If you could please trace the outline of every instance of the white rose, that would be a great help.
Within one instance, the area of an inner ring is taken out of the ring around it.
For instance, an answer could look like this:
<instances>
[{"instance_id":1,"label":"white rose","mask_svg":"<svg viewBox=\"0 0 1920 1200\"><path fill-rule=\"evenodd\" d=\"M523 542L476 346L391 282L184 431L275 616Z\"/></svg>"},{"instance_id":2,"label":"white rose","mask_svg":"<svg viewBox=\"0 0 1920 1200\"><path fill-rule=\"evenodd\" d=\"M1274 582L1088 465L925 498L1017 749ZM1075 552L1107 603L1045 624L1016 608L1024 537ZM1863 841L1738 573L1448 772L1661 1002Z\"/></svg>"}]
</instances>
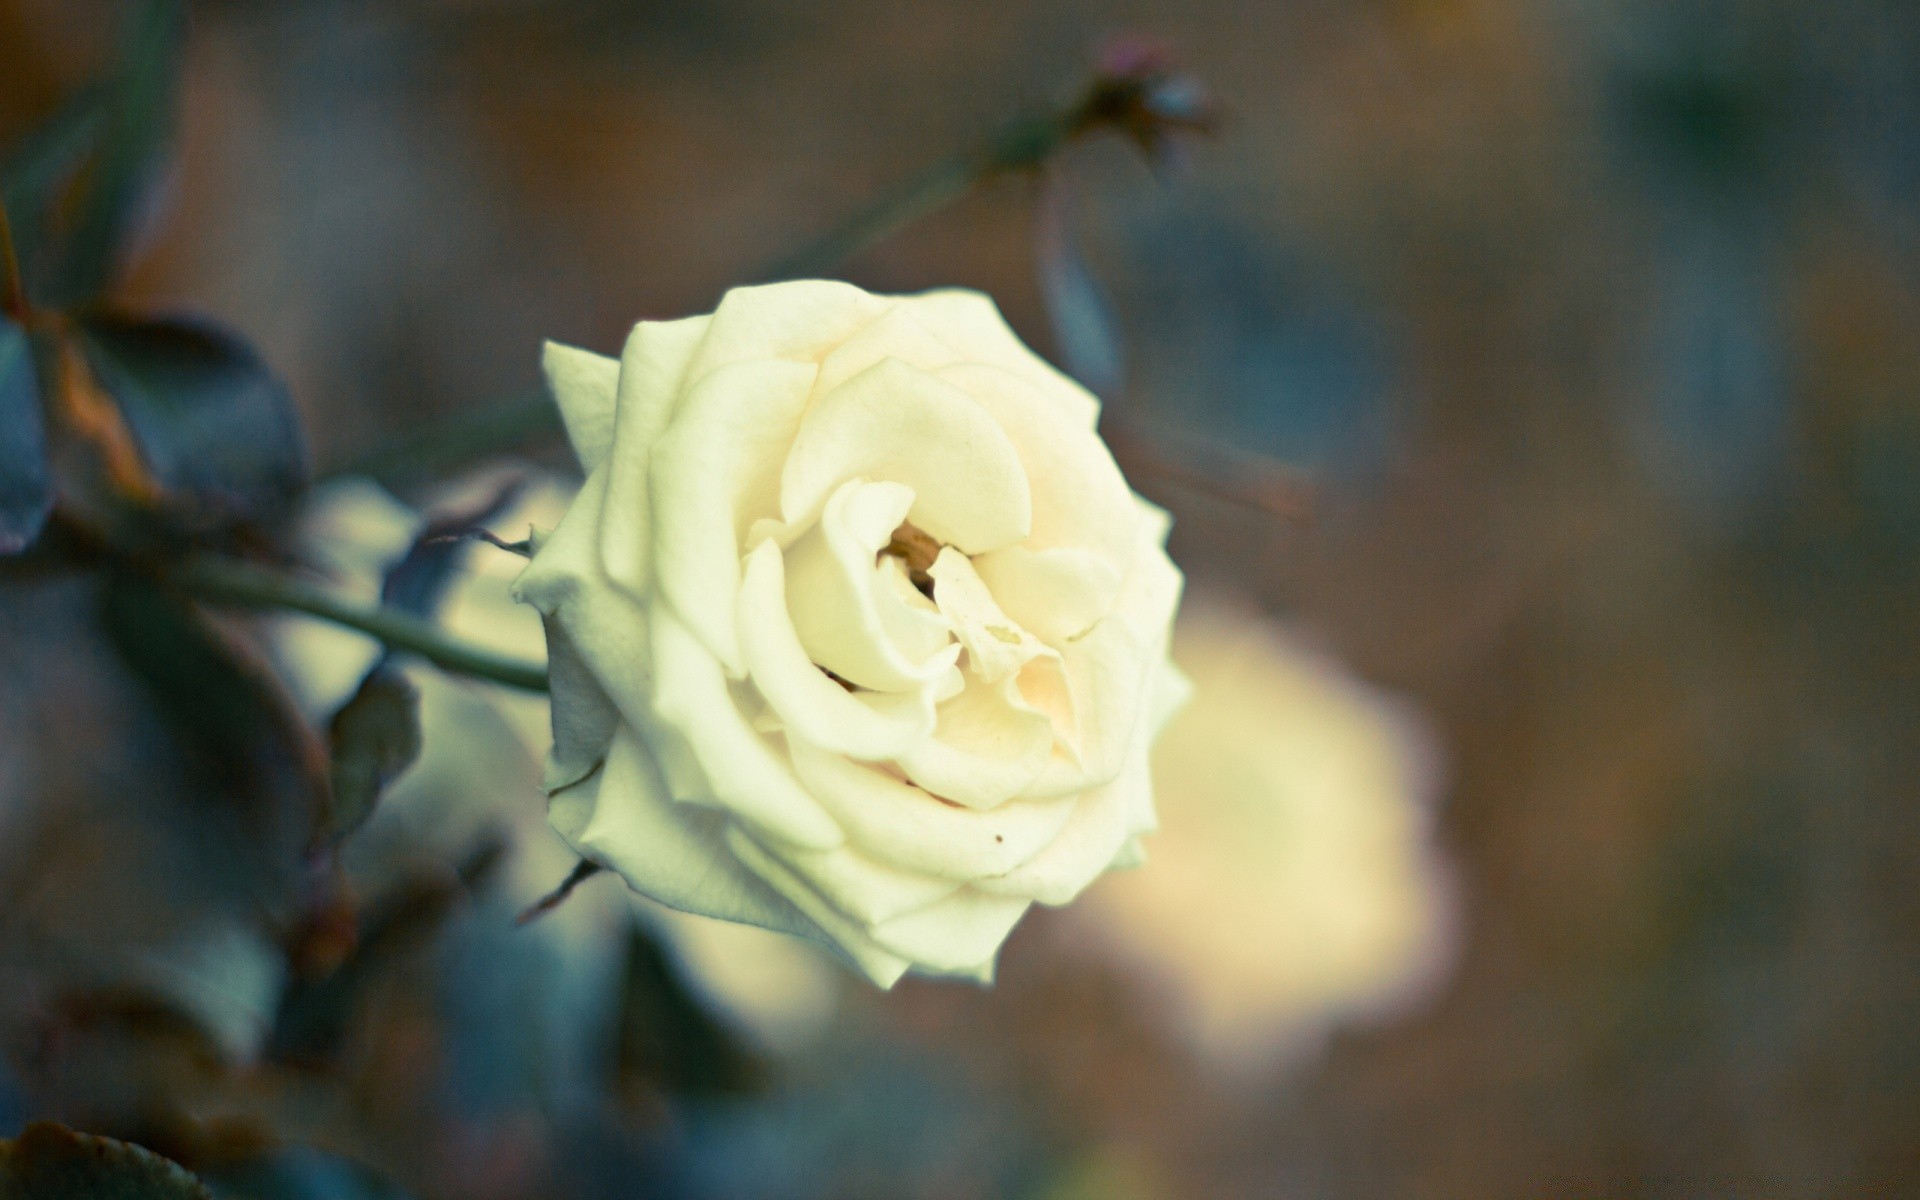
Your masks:
<instances>
[{"instance_id":1,"label":"white rose","mask_svg":"<svg viewBox=\"0 0 1920 1200\"><path fill-rule=\"evenodd\" d=\"M1196 700L1170 723L1155 752L1154 772L1162 795L1180 814L1155 843L1155 868L1101 890L1060 934L1080 946L1105 946L1155 975L1202 1050L1224 1069L1255 1070L1282 1054L1307 1050L1339 1020L1395 1013L1432 993L1455 947L1452 875L1431 837L1439 774L1435 742L1424 721L1401 701L1360 681L1299 635L1236 598L1203 592L1188 596L1173 638L1173 656L1194 682Z\"/></svg>"},{"instance_id":2,"label":"white rose","mask_svg":"<svg viewBox=\"0 0 1920 1200\"><path fill-rule=\"evenodd\" d=\"M1031 903L1065 904L1108 867L1138 861L1138 837L1155 826L1146 749L1185 687L1165 653L1182 577L1163 552L1167 517L1132 494L1095 431L1098 402L1019 343L986 297L961 290L883 298L843 283L804 281L732 290L712 315L637 325L618 361L550 344L545 371L588 479L516 586L547 619L554 735L546 782L554 828L584 856L617 871L638 891L680 909L811 937L837 947L883 987L909 969L990 979L996 950Z\"/></svg>"}]
</instances>

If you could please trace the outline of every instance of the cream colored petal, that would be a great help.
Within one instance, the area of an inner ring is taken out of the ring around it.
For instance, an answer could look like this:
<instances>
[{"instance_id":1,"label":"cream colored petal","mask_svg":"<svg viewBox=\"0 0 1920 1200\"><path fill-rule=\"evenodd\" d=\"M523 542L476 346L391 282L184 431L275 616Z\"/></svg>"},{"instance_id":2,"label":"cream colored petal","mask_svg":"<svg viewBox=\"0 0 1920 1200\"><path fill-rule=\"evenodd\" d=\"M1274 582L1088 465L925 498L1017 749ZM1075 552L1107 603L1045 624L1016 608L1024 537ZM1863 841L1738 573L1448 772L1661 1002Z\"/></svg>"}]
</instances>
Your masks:
<instances>
[{"instance_id":1,"label":"cream colored petal","mask_svg":"<svg viewBox=\"0 0 1920 1200\"><path fill-rule=\"evenodd\" d=\"M957 289L946 289L898 298L899 302L954 349L963 361L984 363L1010 370L1042 388L1050 403L1071 417L1080 428L1093 429L1099 416L1099 401L1087 390L1029 349L1006 323L992 300L979 292Z\"/></svg>"},{"instance_id":2,"label":"cream colored petal","mask_svg":"<svg viewBox=\"0 0 1920 1200\"><path fill-rule=\"evenodd\" d=\"M972 564L1005 613L1021 626L1052 647L1082 635L1116 605L1123 573L1107 560L1091 552L1071 547L1053 547L1035 552L1024 546L1009 546L975 558Z\"/></svg>"},{"instance_id":3,"label":"cream colored petal","mask_svg":"<svg viewBox=\"0 0 1920 1200\"><path fill-rule=\"evenodd\" d=\"M672 611L658 605L649 611L653 655L652 694L654 715L682 737L709 783L712 800L768 836L800 846L826 850L845 841L837 824L800 785L786 761L752 727L733 696L717 661Z\"/></svg>"},{"instance_id":4,"label":"cream colored petal","mask_svg":"<svg viewBox=\"0 0 1920 1200\"><path fill-rule=\"evenodd\" d=\"M947 619L968 655L967 671L988 684L1014 676L1028 663L1039 657L1056 657L1056 653L1007 617L986 585L975 572L970 560L950 547L943 547L927 571L933 582L934 601L940 613Z\"/></svg>"},{"instance_id":5,"label":"cream colored petal","mask_svg":"<svg viewBox=\"0 0 1920 1200\"><path fill-rule=\"evenodd\" d=\"M862 847L875 858L912 870L963 882L1006 873L1032 857L1055 839L1074 809L1075 796L1038 801L1013 801L983 812L942 802L921 789L898 781L880 770L798 744L792 748L792 759L800 779L845 829L850 843Z\"/></svg>"},{"instance_id":6,"label":"cream colored petal","mask_svg":"<svg viewBox=\"0 0 1920 1200\"><path fill-rule=\"evenodd\" d=\"M1050 905L1065 905L1115 862L1128 842L1142 831L1134 818L1144 809L1151 813L1151 782L1147 767L1147 753L1143 744L1131 754L1125 768L1114 780L1081 795L1072 815L1057 838L1029 861L1000 877L980 880L977 886L984 891L1003 896L1028 898Z\"/></svg>"},{"instance_id":7,"label":"cream colored petal","mask_svg":"<svg viewBox=\"0 0 1920 1200\"><path fill-rule=\"evenodd\" d=\"M769 884L812 921L819 931L817 937L840 952L881 988L890 989L911 965L907 959L878 945L860 925L837 910L788 867L749 838L736 836L730 847L740 861Z\"/></svg>"},{"instance_id":8,"label":"cream colored petal","mask_svg":"<svg viewBox=\"0 0 1920 1200\"><path fill-rule=\"evenodd\" d=\"M1102 439L1050 402L1045 389L1003 368L970 362L943 367L935 374L966 392L992 415L1014 444L1031 486L1033 520L1026 548L1071 547L1100 556L1123 574L1133 553L1140 514L1133 495Z\"/></svg>"},{"instance_id":9,"label":"cream colored petal","mask_svg":"<svg viewBox=\"0 0 1920 1200\"><path fill-rule=\"evenodd\" d=\"M817 399L801 424L781 479L780 506L783 518L792 524L811 519L837 487L851 479L891 480L911 487L916 494L908 519L931 536L971 554L1022 541L1030 531L1032 516L1028 483L1014 447L988 412L959 389L897 359L887 359Z\"/></svg>"},{"instance_id":10,"label":"cream colored petal","mask_svg":"<svg viewBox=\"0 0 1920 1200\"><path fill-rule=\"evenodd\" d=\"M613 439L615 395L621 365L616 360L585 350L550 341L543 345L542 366L548 389L560 409L570 442L584 470L593 471L605 459Z\"/></svg>"},{"instance_id":11,"label":"cream colored petal","mask_svg":"<svg viewBox=\"0 0 1920 1200\"><path fill-rule=\"evenodd\" d=\"M919 369L930 370L962 361L955 350L915 318L909 306L896 304L880 318L839 345L822 362L816 392L822 395L889 357L897 358Z\"/></svg>"},{"instance_id":12,"label":"cream colored petal","mask_svg":"<svg viewBox=\"0 0 1920 1200\"><path fill-rule=\"evenodd\" d=\"M927 737L934 727L933 679L909 693L850 692L824 674L803 649L789 619L781 550L776 542L766 541L749 554L739 602L739 622L743 651L752 679L791 738L858 759L873 760L891 758Z\"/></svg>"},{"instance_id":13,"label":"cream colored petal","mask_svg":"<svg viewBox=\"0 0 1920 1200\"><path fill-rule=\"evenodd\" d=\"M963 691L939 705L935 733L896 760L911 780L932 794L972 809L992 809L1029 790L1049 767L1057 733L1049 715L1026 703L1018 691L1017 676L989 684L966 671Z\"/></svg>"},{"instance_id":14,"label":"cream colored petal","mask_svg":"<svg viewBox=\"0 0 1920 1200\"><path fill-rule=\"evenodd\" d=\"M631 331L622 352L609 466L607 506L619 518L604 524L601 545L607 576L638 598L645 598L650 583L652 538L648 476L654 448L671 419L684 390L687 367L711 320L706 315L673 321L639 323Z\"/></svg>"},{"instance_id":15,"label":"cream colored petal","mask_svg":"<svg viewBox=\"0 0 1920 1200\"><path fill-rule=\"evenodd\" d=\"M744 673L735 621L743 539L754 522L775 513L781 467L805 407L815 368L810 365L769 360L728 365L706 375L683 400L678 414L657 443L651 459L650 488L656 588L735 679Z\"/></svg>"},{"instance_id":16,"label":"cream colored petal","mask_svg":"<svg viewBox=\"0 0 1920 1200\"><path fill-rule=\"evenodd\" d=\"M920 910L874 925L869 934L879 946L910 959L918 969L945 974L991 975L991 959L1030 905L1025 898L990 894L968 887Z\"/></svg>"},{"instance_id":17,"label":"cream colored petal","mask_svg":"<svg viewBox=\"0 0 1920 1200\"><path fill-rule=\"evenodd\" d=\"M558 617L543 615L548 651L550 690L549 706L553 741L541 785L549 794L578 783L602 764L619 723L619 713L596 680Z\"/></svg>"},{"instance_id":18,"label":"cream colored petal","mask_svg":"<svg viewBox=\"0 0 1920 1200\"><path fill-rule=\"evenodd\" d=\"M898 564L890 559L877 565L875 559L913 503L913 490L900 484L854 480L841 485L829 499L819 519L786 553L787 604L797 635L812 660L860 687L886 691L916 691L928 681L946 674L956 652L944 621L909 584L904 593L885 572L898 572Z\"/></svg>"},{"instance_id":19,"label":"cream colored petal","mask_svg":"<svg viewBox=\"0 0 1920 1200\"><path fill-rule=\"evenodd\" d=\"M812 851L761 844L760 848L775 856L840 913L865 927L927 907L961 888L960 881L900 869L848 846L828 851ZM736 827L736 840L747 836Z\"/></svg>"},{"instance_id":20,"label":"cream colored petal","mask_svg":"<svg viewBox=\"0 0 1920 1200\"><path fill-rule=\"evenodd\" d=\"M815 937L818 931L787 900L736 859L723 840L724 814L671 801L645 747L628 731L615 737L601 771L554 797L549 810L554 827L580 854L619 873L637 891L679 910Z\"/></svg>"},{"instance_id":21,"label":"cream colored petal","mask_svg":"<svg viewBox=\"0 0 1920 1200\"><path fill-rule=\"evenodd\" d=\"M1102 785L1119 774L1149 702L1156 669L1165 660L1172 622L1183 580L1161 547L1166 527L1165 515L1143 503L1139 547L1115 609L1082 637L1061 644L1060 653L1074 701L1078 763L1057 757L1024 795L1054 795Z\"/></svg>"},{"instance_id":22,"label":"cream colored petal","mask_svg":"<svg viewBox=\"0 0 1920 1200\"><path fill-rule=\"evenodd\" d=\"M698 382L710 372L734 364L771 358L817 365L831 350L885 314L893 302L842 282L822 280L799 280L730 289L719 303L706 336L689 365L688 380Z\"/></svg>"}]
</instances>

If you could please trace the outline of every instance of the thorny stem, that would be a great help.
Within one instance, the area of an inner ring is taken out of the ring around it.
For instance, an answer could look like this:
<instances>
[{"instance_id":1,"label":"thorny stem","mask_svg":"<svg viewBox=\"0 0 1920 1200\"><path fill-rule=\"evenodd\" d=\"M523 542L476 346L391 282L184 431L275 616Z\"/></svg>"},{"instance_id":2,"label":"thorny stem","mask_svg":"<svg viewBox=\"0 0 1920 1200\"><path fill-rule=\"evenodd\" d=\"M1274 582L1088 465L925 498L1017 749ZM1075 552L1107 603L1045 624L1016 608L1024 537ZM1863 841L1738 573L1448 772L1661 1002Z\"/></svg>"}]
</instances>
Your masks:
<instances>
[{"instance_id":1,"label":"thorny stem","mask_svg":"<svg viewBox=\"0 0 1920 1200\"><path fill-rule=\"evenodd\" d=\"M0 307L9 315L17 319L24 319L28 310L28 303L10 220L4 205L0 203Z\"/></svg>"},{"instance_id":2,"label":"thorny stem","mask_svg":"<svg viewBox=\"0 0 1920 1200\"><path fill-rule=\"evenodd\" d=\"M304 613L370 635L392 650L415 654L448 672L481 678L526 691L544 692L549 688L545 666L510 657L452 638L431 622L388 609L362 607L342 599L328 591L277 572L230 559L200 557L168 570L165 578L180 589L207 602L250 608L281 609Z\"/></svg>"},{"instance_id":3,"label":"thorny stem","mask_svg":"<svg viewBox=\"0 0 1920 1200\"><path fill-rule=\"evenodd\" d=\"M977 147L942 162L888 194L807 245L751 277L770 280L821 274L907 225L944 207L987 179L1006 171L1036 166L1068 142L1101 121L1100 92L1097 87L1066 107L1013 120ZM558 412L542 391L481 410L458 413L326 471L327 476L362 474L390 482L428 477L441 467L452 465L559 430Z\"/></svg>"}]
</instances>

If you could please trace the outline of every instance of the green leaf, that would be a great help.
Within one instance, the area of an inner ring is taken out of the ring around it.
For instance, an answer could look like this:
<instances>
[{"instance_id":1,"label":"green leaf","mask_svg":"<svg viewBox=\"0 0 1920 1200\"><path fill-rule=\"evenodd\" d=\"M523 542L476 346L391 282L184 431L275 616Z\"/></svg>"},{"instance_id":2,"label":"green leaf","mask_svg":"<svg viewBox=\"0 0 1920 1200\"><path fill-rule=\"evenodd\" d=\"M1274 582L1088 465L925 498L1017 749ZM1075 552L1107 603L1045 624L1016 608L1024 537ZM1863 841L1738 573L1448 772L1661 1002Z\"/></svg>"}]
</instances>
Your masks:
<instances>
[{"instance_id":1,"label":"green leaf","mask_svg":"<svg viewBox=\"0 0 1920 1200\"><path fill-rule=\"evenodd\" d=\"M28 336L22 327L0 315L0 557L18 554L34 541L51 511L54 490L49 464L37 378Z\"/></svg>"},{"instance_id":2,"label":"green leaf","mask_svg":"<svg viewBox=\"0 0 1920 1200\"><path fill-rule=\"evenodd\" d=\"M23 273L30 296L44 297L49 272L55 268L59 249L55 218L59 200L71 190L83 162L97 147L110 87L98 83L82 90L12 147L0 164L0 201L10 218Z\"/></svg>"},{"instance_id":3,"label":"green leaf","mask_svg":"<svg viewBox=\"0 0 1920 1200\"><path fill-rule=\"evenodd\" d=\"M180 0L148 0L138 10L130 26L120 71L103 87L96 153L77 182L70 236L48 285L46 301L56 307L82 306L99 300L125 262L129 241L168 156L175 117L177 85L185 32L185 12Z\"/></svg>"},{"instance_id":4,"label":"green leaf","mask_svg":"<svg viewBox=\"0 0 1920 1200\"><path fill-rule=\"evenodd\" d=\"M102 621L120 656L144 687L176 743L205 782L207 833L235 847L228 864L243 889L288 887L325 803L324 752L288 696L256 655L222 635L184 600L139 577L119 573L108 581L103 597Z\"/></svg>"},{"instance_id":5,"label":"green leaf","mask_svg":"<svg viewBox=\"0 0 1920 1200\"><path fill-rule=\"evenodd\" d=\"M184 1168L132 1143L81 1133L52 1122L34 1122L15 1139L0 1141L0 1197L12 1200L212 1200L207 1188Z\"/></svg>"},{"instance_id":6,"label":"green leaf","mask_svg":"<svg viewBox=\"0 0 1920 1200\"><path fill-rule=\"evenodd\" d=\"M288 390L244 341L215 325L181 320L134 321L96 316L79 323L79 341L89 367L119 411L142 460L175 509L192 524L209 527L270 520L284 512L306 484L308 471L304 434Z\"/></svg>"},{"instance_id":7,"label":"green leaf","mask_svg":"<svg viewBox=\"0 0 1920 1200\"><path fill-rule=\"evenodd\" d=\"M323 832L329 841L337 841L357 829L371 814L385 788L414 762L422 748L418 692L402 673L383 660L365 678L351 699L334 715L330 728L332 800Z\"/></svg>"}]
</instances>

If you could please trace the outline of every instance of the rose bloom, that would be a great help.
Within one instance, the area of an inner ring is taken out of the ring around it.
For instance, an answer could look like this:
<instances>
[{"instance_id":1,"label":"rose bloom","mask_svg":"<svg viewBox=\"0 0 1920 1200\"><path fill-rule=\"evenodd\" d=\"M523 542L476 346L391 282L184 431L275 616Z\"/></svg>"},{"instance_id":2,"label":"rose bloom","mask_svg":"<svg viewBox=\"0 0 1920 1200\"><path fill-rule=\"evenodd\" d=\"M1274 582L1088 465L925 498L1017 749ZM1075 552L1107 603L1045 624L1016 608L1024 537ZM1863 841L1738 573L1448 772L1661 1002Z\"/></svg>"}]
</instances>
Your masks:
<instances>
[{"instance_id":1,"label":"rose bloom","mask_svg":"<svg viewBox=\"0 0 1920 1200\"><path fill-rule=\"evenodd\" d=\"M1452 871L1431 836L1441 773L1433 733L1407 703L1360 680L1306 637L1229 593L1196 590L1182 609L1172 655L1194 682L1194 701L1171 721L1155 749L1154 772L1159 793L1179 815L1154 841L1154 867L1098 890L1060 933L1078 946L1109 950L1161 983L1183 1025L1210 1062L1232 1075L1313 1050L1334 1026L1351 1020L1390 1017L1424 1000L1441 980L1456 946Z\"/></svg>"},{"instance_id":2,"label":"rose bloom","mask_svg":"<svg viewBox=\"0 0 1920 1200\"><path fill-rule=\"evenodd\" d=\"M1022 345L985 296L960 290L884 298L839 282L805 281L731 290L712 315L637 325L618 360L550 344L544 368L588 479L517 584L518 594L546 618L555 738L545 780L554 828L585 857L619 872L636 890L679 909L815 938L836 947L883 987L909 970L990 979L998 946L1032 903L1065 904L1108 868L1139 861L1139 837L1155 827L1147 747L1185 691L1166 649L1182 578L1163 550L1168 518L1131 492L1095 431L1097 401Z\"/></svg>"}]
</instances>

